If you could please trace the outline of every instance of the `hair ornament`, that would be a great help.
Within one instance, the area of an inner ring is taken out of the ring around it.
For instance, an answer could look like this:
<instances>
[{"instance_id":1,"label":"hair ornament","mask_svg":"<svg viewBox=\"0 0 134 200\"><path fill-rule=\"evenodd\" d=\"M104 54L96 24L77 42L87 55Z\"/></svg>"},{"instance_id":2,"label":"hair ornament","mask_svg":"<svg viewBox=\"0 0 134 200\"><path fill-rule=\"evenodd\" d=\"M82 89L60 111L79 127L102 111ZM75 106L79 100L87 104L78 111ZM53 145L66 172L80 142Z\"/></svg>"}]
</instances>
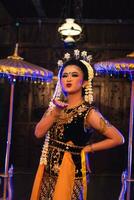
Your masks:
<instances>
[{"instance_id":1,"label":"hair ornament","mask_svg":"<svg viewBox=\"0 0 134 200\"><path fill-rule=\"evenodd\" d=\"M64 59L67 60L69 60L71 57L69 53L65 53L64 55Z\"/></svg>"},{"instance_id":2,"label":"hair ornament","mask_svg":"<svg viewBox=\"0 0 134 200\"><path fill-rule=\"evenodd\" d=\"M86 51L82 51L81 54L82 58L85 60L86 60L87 54L87 52Z\"/></svg>"},{"instance_id":3,"label":"hair ornament","mask_svg":"<svg viewBox=\"0 0 134 200\"><path fill-rule=\"evenodd\" d=\"M76 49L75 48L74 53L71 57L70 53L68 53L68 52L64 54L63 60L60 59L60 61L59 59L57 63L59 67L62 67L63 63L70 60L70 59L74 59L73 58L77 60L77 59L82 60L84 60L88 62L89 63L90 63L92 59L92 55L87 55L87 51L82 51L80 54L80 50Z\"/></svg>"},{"instance_id":4,"label":"hair ornament","mask_svg":"<svg viewBox=\"0 0 134 200\"><path fill-rule=\"evenodd\" d=\"M77 49L75 50L74 51L74 55L76 59L79 59L80 55L80 51Z\"/></svg>"},{"instance_id":5,"label":"hair ornament","mask_svg":"<svg viewBox=\"0 0 134 200\"><path fill-rule=\"evenodd\" d=\"M62 60L58 60L57 64L59 68L60 67L63 66L63 61Z\"/></svg>"}]
</instances>

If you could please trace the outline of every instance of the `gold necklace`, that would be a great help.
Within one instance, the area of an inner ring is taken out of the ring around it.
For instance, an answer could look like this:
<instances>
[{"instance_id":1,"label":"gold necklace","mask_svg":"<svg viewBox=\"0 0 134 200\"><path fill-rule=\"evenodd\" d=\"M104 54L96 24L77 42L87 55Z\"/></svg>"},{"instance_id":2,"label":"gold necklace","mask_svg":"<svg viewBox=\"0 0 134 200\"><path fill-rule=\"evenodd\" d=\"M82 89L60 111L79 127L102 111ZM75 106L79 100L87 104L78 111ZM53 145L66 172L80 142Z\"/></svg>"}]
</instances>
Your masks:
<instances>
[{"instance_id":1,"label":"gold necklace","mask_svg":"<svg viewBox=\"0 0 134 200\"><path fill-rule=\"evenodd\" d=\"M68 109L68 106L65 110L75 109L77 107L83 104L84 102L84 101L83 99L80 103L74 106L69 107Z\"/></svg>"},{"instance_id":2,"label":"gold necklace","mask_svg":"<svg viewBox=\"0 0 134 200\"><path fill-rule=\"evenodd\" d=\"M69 108L67 108L62 111L58 121L63 124L63 123L67 124L72 122L74 118L77 118L77 116L82 115L83 112L87 109L84 103L85 102L81 103L82 104L76 106L72 108L67 109Z\"/></svg>"}]
</instances>

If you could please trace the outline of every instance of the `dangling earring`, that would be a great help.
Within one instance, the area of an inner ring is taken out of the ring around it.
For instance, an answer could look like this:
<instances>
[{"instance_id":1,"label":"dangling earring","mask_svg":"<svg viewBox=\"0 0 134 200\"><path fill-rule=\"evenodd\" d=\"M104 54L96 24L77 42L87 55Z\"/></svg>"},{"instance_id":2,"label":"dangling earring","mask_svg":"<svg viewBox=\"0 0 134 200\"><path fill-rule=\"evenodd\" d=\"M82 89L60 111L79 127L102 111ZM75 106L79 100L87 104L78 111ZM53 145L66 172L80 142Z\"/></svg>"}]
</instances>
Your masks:
<instances>
[{"instance_id":1,"label":"dangling earring","mask_svg":"<svg viewBox=\"0 0 134 200\"><path fill-rule=\"evenodd\" d=\"M84 97L85 102L89 102L89 85L88 83L85 87L85 91L83 92L85 92Z\"/></svg>"},{"instance_id":2,"label":"dangling earring","mask_svg":"<svg viewBox=\"0 0 134 200\"><path fill-rule=\"evenodd\" d=\"M90 64L83 60L79 60L87 67L88 75L88 82L85 87L85 92L84 96L85 102L89 103L90 105L93 101L93 93L92 84L92 80L94 76L94 73L92 68Z\"/></svg>"},{"instance_id":3,"label":"dangling earring","mask_svg":"<svg viewBox=\"0 0 134 200\"><path fill-rule=\"evenodd\" d=\"M93 101L93 93L92 82L90 78L89 81L89 103L91 104Z\"/></svg>"},{"instance_id":4,"label":"dangling earring","mask_svg":"<svg viewBox=\"0 0 134 200\"><path fill-rule=\"evenodd\" d=\"M91 80L89 79L87 84L84 89L85 89L84 93L85 91L84 98L85 102L89 103L90 105L93 101L93 93Z\"/></svg>"}]
</instances>

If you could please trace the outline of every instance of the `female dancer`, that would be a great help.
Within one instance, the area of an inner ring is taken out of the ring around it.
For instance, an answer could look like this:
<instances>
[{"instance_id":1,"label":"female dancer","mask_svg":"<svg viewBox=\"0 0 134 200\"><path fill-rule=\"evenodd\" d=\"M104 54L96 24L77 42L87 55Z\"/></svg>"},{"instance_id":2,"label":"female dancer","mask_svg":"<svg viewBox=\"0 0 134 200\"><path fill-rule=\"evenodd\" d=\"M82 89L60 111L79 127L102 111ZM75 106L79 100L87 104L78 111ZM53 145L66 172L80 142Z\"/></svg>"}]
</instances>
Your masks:
<instances>
[{"instance_id":1,"label":"female dancer","mask_svg":"<svg viewBox=\"0 0 134 200\"><path fill-rule=\"evenodd\" d=\"M47 111L37 125L35 130L35 134L37 138L43 137L46 133L46 137L39 165L34 184L31 200L82 200L86 200L86 195L88 171L88 167L86 158L86 154L106 149L112 148L123 143L124 139L121 133L103 117L101 113L92 105L93 98L92 87L92 80L94 75L92 67L87 61L78 59L78 55L77 58L66 61L61 68L58 76L59 78L54 96ZM90 142L90 138L94 128L100 133L104 135L106 139L92 144ZM61 101L61 95L63 96Z\"/></svg>"}]
</instances>

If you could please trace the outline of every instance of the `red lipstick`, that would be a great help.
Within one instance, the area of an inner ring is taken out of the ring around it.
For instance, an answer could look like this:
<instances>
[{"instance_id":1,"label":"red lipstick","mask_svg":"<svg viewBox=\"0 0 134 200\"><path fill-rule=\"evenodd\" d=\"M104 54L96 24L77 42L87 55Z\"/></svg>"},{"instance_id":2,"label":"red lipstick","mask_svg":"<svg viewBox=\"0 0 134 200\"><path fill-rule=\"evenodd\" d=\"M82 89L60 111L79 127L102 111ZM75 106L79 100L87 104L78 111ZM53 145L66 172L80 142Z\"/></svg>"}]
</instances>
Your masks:
<instances>
[{"instance_id":1,"label":"red lipstick","mask_svg":"<svg viewBox=\"0 0 134 200\"><path fill-rule=\"evenodd\" d=\"M67 83L66 85L67 87L71 87L73 85L71 83Z\"/></svg>"}]
</instances>

